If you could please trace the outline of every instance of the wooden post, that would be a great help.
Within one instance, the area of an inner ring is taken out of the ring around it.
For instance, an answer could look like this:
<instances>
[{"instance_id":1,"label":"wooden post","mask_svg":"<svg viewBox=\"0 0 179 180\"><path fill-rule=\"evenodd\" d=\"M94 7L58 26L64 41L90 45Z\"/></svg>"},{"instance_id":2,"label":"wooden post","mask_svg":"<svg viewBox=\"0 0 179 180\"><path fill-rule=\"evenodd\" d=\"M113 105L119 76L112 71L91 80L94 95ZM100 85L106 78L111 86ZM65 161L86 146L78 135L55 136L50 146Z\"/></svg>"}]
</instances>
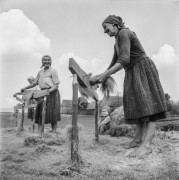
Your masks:
<instances>
[{"instance_id":1,"label":"wooden post","mask_svg":"<svg viewBox=\"0 0 179 180\"><path fill-rule=\"evenodd\" d=\"M96 101L95 114L95 138L97 142L99 140L98 135L98 96L93 85L93 88L90 83L90 78L89 74L88 74L80 68L80 67L73 58L70 58L69 61L69 69L74 76L75 81L79 81L77 82L83 87L87 89L90 96L91 97ZM78 90L75 95L75 87L73 84L73 98L76 94L77 97L75 98L78 98ZM72 109L76 111L76 113L79 111L74 109ZM72 107L75 108L75 106ZM73 125L73 122L72 123Z\"/></svg>"},{"instance_id":2,"label":"wooden post","mask_svg":"<svg viewBox=\"0 0 179 180\"><path fill-rule=\"evenodd\" d=\"M20 125L19 126L19 130L22 131L23 130L24 116L24 109L25 103L23 103L22 106L22 111Z\"/></svg>"},{"instance_id":3,"label":"wooden post","mask_svg":"<svg viewBox=\"0 0 179 180\"><path fill-rule=\"evenodd\" d=\"M77 76L78 83L85 88L87 88L88 92L90 95L94 100L98 100L98 96L96 92L90 84L89 79L90 81L90 77L89 74L88 74L81 69L80 67L73 58L70 58L69 61L69 70L70 70L72 74L76 74Z\"/></svg>"},{"instance_id":4,"label":"wooden post","mask_svg":"<svg viewBox=\"0 0 179 180\"><path fill-rule=\"evenodd\" d=\"M36 109L34 107L34 112L32 121L31 124L32 122L31 127L32 132L36 131L35 130L35 113Z\"/></svg>"},{"instance_id":5,"label":"wooden post","mask_svg":"<svg viewBox=\"0 0 179 180\"><path fill-rule=\"evenodd\" d=\"M41 129L41 136L43 139L44 135L44 126L45 122L46 110L46 104L47 98L48 97L44 96L43 104L42 115Z\"/></svg>"},{"instance_id":6,"label":"wooden post","mask_svg":"<svg viewBox=\"0 0 179 180\"><path fill-rule=\"evenodd\" d=\"M16 110L15 117L15 127L19 126L18 125L18 110Z\"/></svg>"},{"instance_id":7,"label":"wooden post","mask_svg":"<svg viewBox=\"0 0 179 180\"><path fill-rule=\"evenodd\" d=\"M78 87L77 76L78 75L74 74L73 79L73 107L72 122L72 126L71 143L71 157L72 163L77 162L78 162L79 159L78 154L78 129L77 125L78 111Z\"/></svg>"},{"instance_id":8,"label":"wooden post","mask_svg":"<svg viewBox=\"0 0 179 180\"><path fill-rule=\"evenodd\" d=\"M99 140L98 131L98 102L96 99L95 104L95 139L98 143Z\"/></svg>"},{"instance_id":9,"label":"wooden post","mask_svg":"<svg viewBox=\"0 0 179 180\"><path fill-rule=\"evenodd\" d=\"M15 123L15 127L17 127L18 114L18 111L15 105L14 108L14 115Z\"/></svg>"}]
</instances>

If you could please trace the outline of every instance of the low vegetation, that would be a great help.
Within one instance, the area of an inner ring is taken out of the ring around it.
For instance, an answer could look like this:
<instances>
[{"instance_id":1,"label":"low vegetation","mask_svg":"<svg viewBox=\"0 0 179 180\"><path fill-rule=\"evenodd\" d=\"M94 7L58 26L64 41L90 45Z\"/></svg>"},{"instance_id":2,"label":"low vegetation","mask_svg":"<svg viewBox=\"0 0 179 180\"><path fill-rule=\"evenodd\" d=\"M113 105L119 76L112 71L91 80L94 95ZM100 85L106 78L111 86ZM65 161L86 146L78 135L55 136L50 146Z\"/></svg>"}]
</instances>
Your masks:
<instances>
[{"instance_id":1,"label":"low vegetation","mask_svg":"<svg viewBox=\"0 0 179 180\"><path fill-rule=\"evenodd\" d=\"M126 150L122 147L131 141L131 136L126 135L118 137L112 137L108 135L99 136L99 142L95 142L94 137L94 118L91 116L79 116L78 122L79 124L79 153L81 158L78 166L70 162L70 140L68 137L71 121L71 116L64 116L58 126L58 134L52 134L48 125L45 126L45 137L42 139L39 138L37 132L31 133L29 130L29 125L26 121L25 131L17 135L16 128L14 127L2 129L1 148L0 154L1 160L1 179L34 180L71 180L69 179L78 180L136 180L151 180L155 179L160 180L175 180L179 179L179 131L169 131L165 132L158 129L152 145L153 152L147 156L139 158L130 158L127 156L132 150Z\"/></svg>"}]
</instances>

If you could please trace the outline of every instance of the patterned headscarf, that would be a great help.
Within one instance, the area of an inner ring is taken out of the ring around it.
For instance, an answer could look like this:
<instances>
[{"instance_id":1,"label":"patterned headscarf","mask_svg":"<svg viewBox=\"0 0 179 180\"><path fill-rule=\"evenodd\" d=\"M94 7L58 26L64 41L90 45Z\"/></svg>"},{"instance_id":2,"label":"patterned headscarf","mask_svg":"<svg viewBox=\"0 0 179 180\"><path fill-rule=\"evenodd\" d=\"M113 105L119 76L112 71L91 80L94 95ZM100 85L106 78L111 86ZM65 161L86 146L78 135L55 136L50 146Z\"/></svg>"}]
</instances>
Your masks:
<instances>
[{"instance_id":1,"label":"patterned headscarf","mask_svg":"<svg viewBox=\"0 0 179 180\"><path fill-rule=\"evenodd\" d=\"M42 56L42 66L39 68L42 68L44 66L43 63L44 58L46 57L50 58L51 62L52 61L50 56L49 55L46 55Z\"/></svg>"},{"instance_id":2,"label":"patterned headscarf","mask_svg":"<svg viewBox=\"0 0 179 180\"><path fill-rule=\"evenodd\" d=\"M124 23L121 17L113 15L109 15L103 22L102 24L107 23L118 25L118 26L123 27L124 25Z\"/></svg>"}]
</instances>

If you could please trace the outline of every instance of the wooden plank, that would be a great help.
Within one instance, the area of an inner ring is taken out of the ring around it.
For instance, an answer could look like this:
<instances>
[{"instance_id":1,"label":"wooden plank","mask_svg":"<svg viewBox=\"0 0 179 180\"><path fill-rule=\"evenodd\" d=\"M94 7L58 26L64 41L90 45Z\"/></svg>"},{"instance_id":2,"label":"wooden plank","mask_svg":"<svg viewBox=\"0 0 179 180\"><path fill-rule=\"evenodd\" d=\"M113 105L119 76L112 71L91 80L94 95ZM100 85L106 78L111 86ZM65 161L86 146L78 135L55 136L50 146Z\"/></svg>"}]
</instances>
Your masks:
<instances>
[{"instance_id":1,"label":"wooden plank","mask_svg":"<svg viewBox=\"0 0 179 180\"><path fill-rule=\"evenodd\" d=\"M33 94L33 98L35 99L43 97L49 95L49 91L47 90L38 90L40 91L35 91Z\"/></svg>"},{"instance_id":2,"label":"wooden plank","mask_svg":"<svg viewBox=\"0 0 179 180\"><path fill-rule=\"evenodd\" d=\"M178 120L179 122L179 117L166 117L168 118L160 119L159 118L158 122L171 121L177 121Z\"/></svg>"},{"instance_id":3,"label":"wooden plank","mask_svg":"<svg viewBox=\"0 0 179 180\"><path fill-rule=\"evenodd\" d=\"M26 107L28 108L36 108L37 104L31 104Z\"/></svg>"},{"instance_id":4,"label":"wooden plank","mask_svg":"<svg viewBox=\"0 0 179 180\"><path fill-rule=\"evenodd\" d=\"M49 91L47 89L45 90L28 90L24 91L23 99L25 100L30 98L28 97L35 99L36 99L49 95Z\"/></svg>"},{"instance_id":5,"label":"wooden plank","mask_svg":"<svg viewBox=\"0 0 179 180\"><path fill-rule=\"evenodd\" d=\"M77 125L78 113L78 87L77 76L78 75L74 74L73 81L73 107L72 122L72 126L71 143L71 157L72 163L77 162L78 162L79 159L78 154L78 142L79 144L78 135L78 129Z\"/></svg>"},{"instance_id":6,"label":"wooden plank","mask_svg":"<svg viewBox=\"0 0 179 180\"><path fill-rule=\"evenodd\" d=\"M42 117L41 130L41 136L43 139L44 135L44 127L46 115L46 105L47 97L45 96L44 98L42 112Z\"/></svg>"},{"instance_id":7,"label":"wooden plank","mask_svg":"<svg viewBox=\"0 0 179 180\"><path fill-rule=\"evenodd\" d=\"M158 128L162 129L166 131L171 130L179 131L179 117L178 119L176 118L177 119L172 119L172 121L158 121L157 124L157 128Z\"/></svg>"},{"instance_id":8,"label":"wooden plank","mask_svg":"<svg viewBox=\"0 0 179 180\"><path fill-rule=\"evenodd\" d=\"M95 92L93 88L90 84L89 79L90 81L90 76L84 71L83 71L73 58L70 58L69 61L69 70L70 70L72 74L77 74L77 79L79 84L85 88L87 88L89 91L90 95L94 100L98 100L98 96L96 92Z\"/></svg>"},{"instance_id":9,"label":"wooden plank","mask_svg":"<svg viewBox=\"0 0 179 180\"><path fill-rule=\"evenodd\" d=\"M99 140L98 131L98 101L95 101L95 139L98 143Z\"/></svg>"},{"instance_id":10,"label":"wooden plank","mask_svg":"<svg viewBox=\"0 0 179 180\"><path fill-rule=\"evenodd\" d=\"M24 127L23 129L24 119L24 102L22 106L22 111L21 118L19 126L19 131L23 131Z\"/></svg>"}]
</instances>

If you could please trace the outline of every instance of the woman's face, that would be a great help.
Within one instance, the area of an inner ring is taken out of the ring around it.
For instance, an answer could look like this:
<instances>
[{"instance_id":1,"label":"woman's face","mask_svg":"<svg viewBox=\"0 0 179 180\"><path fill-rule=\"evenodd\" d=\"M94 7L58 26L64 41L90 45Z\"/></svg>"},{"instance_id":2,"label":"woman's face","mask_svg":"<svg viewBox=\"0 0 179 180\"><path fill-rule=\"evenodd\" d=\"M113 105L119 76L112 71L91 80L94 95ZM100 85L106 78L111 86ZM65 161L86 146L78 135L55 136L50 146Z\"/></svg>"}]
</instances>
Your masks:
<instances>
[{"instance_id":1,"label":"woman's face","mask_svg":"<svg viewBox=\"0 0 179 180\"><path fill-rule=\"evenodd\" d=\"M43 62L44 67L48 69L51 65L51 61L50 57L46 56L48 57L44 57Z\"/></svg>"},{"instance_id":2,"label":"woman's face","mask_svg":"<svg viewBox=\"0 0 179 180\"><path fill-rule=\"evenodd\" d=\"M104 33L107 33L110 37L115 36L117 32L115 26L113 24L107 23L103 23Z\"/></svg>"}]
</instances>

